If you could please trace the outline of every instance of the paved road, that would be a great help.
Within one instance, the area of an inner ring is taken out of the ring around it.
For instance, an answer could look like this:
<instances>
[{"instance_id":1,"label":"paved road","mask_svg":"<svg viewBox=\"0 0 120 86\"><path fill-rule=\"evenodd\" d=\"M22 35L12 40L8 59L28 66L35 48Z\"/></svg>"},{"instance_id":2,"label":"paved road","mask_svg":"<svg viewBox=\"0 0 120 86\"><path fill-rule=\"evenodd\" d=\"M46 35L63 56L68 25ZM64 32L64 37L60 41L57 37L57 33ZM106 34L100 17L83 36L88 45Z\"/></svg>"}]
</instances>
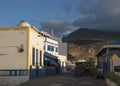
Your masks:
<instances>
[{"instance_id":1,"label":"paved road","mask_svg":"<svg viewBox=\"0 0 120 86\"><path fill-rule=\"evenodd\" d=\"M86 77L78 77L78 78L73 76L73 74L69 73L65 73L67 74L61 74L49 76L47 76L40 78L28 81L28 82L22 85L19 86L106 86L105 81L104 79L96 79L89 77L84 76Z\"/></svg>"}]
</instances>

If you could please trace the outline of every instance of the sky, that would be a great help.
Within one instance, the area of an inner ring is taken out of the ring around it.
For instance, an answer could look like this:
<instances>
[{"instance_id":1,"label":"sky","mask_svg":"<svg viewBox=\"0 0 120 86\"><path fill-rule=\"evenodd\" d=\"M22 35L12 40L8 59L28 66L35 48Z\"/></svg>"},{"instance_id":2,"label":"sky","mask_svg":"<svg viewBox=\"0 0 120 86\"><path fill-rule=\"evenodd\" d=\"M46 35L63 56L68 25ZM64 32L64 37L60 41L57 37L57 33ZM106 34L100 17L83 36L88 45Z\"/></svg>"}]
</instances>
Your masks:
<instances>
[{"instance_id":1,"label":"sky","mask_svg":"<svg viewBox=\"0 0 120 86\"><path fill-rule=\"evenodd\" d=\"M0 27L13 26L17 25L21 20L25 20L26 21L32 25L36 26L38 29L50 32L52 28L54 31L54 35L59 36L63 36L70 33L71 32L76 30L79 28L89 28L94 29L111 30L120 31L120 0L0 0Z\"/></svg>"}]
</instances>

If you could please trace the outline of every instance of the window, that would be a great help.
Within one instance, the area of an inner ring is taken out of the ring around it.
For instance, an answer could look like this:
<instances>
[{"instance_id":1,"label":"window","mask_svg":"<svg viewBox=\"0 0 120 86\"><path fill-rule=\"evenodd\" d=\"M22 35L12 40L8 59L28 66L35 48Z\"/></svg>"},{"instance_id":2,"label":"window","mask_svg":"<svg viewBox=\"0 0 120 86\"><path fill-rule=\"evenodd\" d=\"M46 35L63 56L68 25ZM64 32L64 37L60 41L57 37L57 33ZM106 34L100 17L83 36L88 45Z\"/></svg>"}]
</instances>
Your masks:
<instances>
[{"instance_id":1,"label":"window","mask_svg":"<svg viewBox=\"0 0 120 86\"><path fill-rule=\"evenodd\" d=\"M42 51L40 51L40 66L42 66Z\"/></svg>"},{"instance_id":2,"label":"window","mask_svg":"<svg viewBox=\"0 0 120 86\"><path fill-rule=\"evenodd\" d=\"M50 51L51 51L51 47L52 46L48 45L47 50Z\"/></svg>"},{"instance_id":3,"label":"window","mask_svg":"<svg viewBox=\"0 0 120 86\"><path fill-rule=\"evenodd\" d=\"M58 48L56 48L56 52L58 52Z\"/></svg>"},{"instance_id":4,"label":"window","mask_svg":"<svg viewBox=\"0 0 120 86\"><path fill-rule=\"evenodd\" d=\"M55 47L51 46L51 51L54 51L54 48Z\"/></svg>"},{"instance_id":5,"label":"window","mask_svg":"<svg viewBox=\"0 0 120 86\"><path fill-rule=\"evenodd\" d=\"M32 64L34 67L35 63L35 48L32 48Z\"/></svg>"},{"instance_id":6,"label":"window","mask_svg":"<svg viewBox=\"0 0 120 86\"><path fill-rule=\"evenodd\" d=\"M54 51L54 47L49 45L48 46L47 50L50 51Z\"/></svg>"}]
</instances>

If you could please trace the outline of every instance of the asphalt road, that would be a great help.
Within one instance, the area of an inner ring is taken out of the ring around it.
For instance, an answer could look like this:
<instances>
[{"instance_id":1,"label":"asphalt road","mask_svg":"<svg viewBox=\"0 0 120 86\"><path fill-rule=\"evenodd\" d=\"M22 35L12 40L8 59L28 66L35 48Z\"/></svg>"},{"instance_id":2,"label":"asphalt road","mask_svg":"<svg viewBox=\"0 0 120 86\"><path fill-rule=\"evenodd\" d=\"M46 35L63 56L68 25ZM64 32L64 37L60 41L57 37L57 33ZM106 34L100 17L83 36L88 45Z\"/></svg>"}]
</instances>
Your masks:
<instances>
[{"instance_id":1,"label":"asphalt road","mask_svg":"<svg viewBox=\"0 0 120 86\"><path fill-rule=\"evenodd\" d=\"M67 73L63 74L59 74L48 76L46 76L32 80L31 80L26 83L22 85L19 86L106 86L105 81L104 79L95 79L87 76L81 77L74 77L72 73Z\"/></svg>"}]
</instances>

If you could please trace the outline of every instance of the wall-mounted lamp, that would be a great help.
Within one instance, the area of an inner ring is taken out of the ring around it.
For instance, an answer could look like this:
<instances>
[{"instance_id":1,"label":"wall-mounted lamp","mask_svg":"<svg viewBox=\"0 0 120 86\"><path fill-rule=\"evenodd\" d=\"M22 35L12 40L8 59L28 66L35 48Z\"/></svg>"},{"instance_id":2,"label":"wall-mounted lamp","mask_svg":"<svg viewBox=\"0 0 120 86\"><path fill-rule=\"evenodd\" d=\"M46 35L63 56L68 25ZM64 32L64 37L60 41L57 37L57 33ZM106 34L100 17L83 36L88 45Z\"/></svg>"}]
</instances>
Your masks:
<instances>
[{"instance_id":1,"label":"wall-mounted lamp","mask_svg":"<svg viewBox=\"0 0 120 86\"><path fill-rule=\"evenodd\" d=\"M19 48L18 46L18 52L22 53L23 52L24 52L23 44L21 44Z\"/></svg>"},{"instance_id":2,"label":"wall-mounted lamp","mask_svg":"<svg viewBox=\"0 0 120 86\"><path fill-rule=\"evenodd\" d=\"M41 37L40 33L38 36L39 37Z\"/></svg>"}]
</instances>

